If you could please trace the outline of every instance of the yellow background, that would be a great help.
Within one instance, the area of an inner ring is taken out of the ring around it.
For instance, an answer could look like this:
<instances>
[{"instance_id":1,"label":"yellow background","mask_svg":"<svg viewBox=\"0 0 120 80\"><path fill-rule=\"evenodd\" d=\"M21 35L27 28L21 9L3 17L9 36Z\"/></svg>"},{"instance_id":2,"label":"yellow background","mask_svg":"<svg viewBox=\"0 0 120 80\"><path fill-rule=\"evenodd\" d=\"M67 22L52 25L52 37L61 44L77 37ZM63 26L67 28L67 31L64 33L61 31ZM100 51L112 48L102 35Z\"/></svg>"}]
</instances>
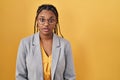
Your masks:
<instances>
[{"instance_id":1,"label":"yellow background","mask_svg":"<svg viewBox=\"0 0 120 80\"><path fill-rule=\"evenodd\" d=\"M43 3L50 3L54 4L57 8L59 12L60 17L59 15L61 29L64 36L67 39L71 42L75 67L76 72L77 80L120 80L120 0L0 0L0 80L15 80L15 68L17 52L19 42L22 38L30 35L33 34L33 27L35 15L38 6Z\"/></svg>"}]
</instances>

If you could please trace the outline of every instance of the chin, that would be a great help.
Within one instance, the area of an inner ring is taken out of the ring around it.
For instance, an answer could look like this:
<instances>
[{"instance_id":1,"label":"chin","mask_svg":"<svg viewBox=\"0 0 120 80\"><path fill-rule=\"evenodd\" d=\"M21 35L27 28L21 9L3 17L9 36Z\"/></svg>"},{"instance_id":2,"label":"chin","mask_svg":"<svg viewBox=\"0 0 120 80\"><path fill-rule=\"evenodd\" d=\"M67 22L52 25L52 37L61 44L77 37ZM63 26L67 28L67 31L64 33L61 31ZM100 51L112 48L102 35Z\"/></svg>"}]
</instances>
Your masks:
<instances>
[{"instance_id":1,"label":"chin","mask_svg":"<svg viewBox=\"0 0 120 80\"><path fill-rule=\"evenodd\" d=\"M47 35L53 34L50 32L45 32L42 34Z\"/></svg>"}]
</instances>

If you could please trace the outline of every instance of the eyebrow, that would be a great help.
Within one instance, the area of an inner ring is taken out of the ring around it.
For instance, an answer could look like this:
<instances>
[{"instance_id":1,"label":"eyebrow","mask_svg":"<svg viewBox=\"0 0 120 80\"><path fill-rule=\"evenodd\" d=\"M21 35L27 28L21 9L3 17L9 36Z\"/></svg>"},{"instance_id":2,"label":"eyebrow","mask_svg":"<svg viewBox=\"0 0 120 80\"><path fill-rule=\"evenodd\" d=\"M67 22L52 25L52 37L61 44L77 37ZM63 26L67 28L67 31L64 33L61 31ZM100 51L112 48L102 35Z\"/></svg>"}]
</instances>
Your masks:
<instances>
[{"instance_id":1,"label":"eyebrow","mask_svg":"<svg viewBox=\"0 0 120 80\"><path fill-rule=\"evenodd\" d=\"M40 16L40 18L45 18L45 16ZM52 16L48 19L54 18L54 16Z\"/></svg>"}]
</instances>

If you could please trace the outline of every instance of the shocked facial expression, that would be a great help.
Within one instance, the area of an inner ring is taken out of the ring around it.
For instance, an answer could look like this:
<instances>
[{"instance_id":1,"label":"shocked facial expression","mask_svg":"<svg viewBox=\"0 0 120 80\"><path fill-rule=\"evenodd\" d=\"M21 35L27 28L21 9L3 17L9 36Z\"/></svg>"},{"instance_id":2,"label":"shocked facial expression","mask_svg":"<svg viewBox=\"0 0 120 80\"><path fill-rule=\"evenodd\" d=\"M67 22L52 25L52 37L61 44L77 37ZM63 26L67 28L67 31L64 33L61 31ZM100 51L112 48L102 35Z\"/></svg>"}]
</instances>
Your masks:
<instances>
[{"instance_id":1,"label":"shocked facial expression","mask_svg":"<svg viewBox=\"0 0 120 80\"><path fill-rule=\"evenodd\" d=\"M57 24L56 16L55 15L52 11L48 10L42 10L39 14L37 18L37 24L38 30L39 30L41 34L45 35L49 35L53 33L53 29L54 29L56 24Z\"/></svg>"}]
</instances>

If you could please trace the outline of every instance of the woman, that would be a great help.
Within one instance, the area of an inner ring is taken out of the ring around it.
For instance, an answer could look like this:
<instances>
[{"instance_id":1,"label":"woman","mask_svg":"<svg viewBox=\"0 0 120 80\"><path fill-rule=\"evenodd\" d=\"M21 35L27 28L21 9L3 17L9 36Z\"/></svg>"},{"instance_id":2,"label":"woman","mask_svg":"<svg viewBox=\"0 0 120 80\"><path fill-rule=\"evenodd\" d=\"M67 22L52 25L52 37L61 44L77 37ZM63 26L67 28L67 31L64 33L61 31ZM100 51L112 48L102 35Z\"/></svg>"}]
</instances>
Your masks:
<instances>
[{"instance_id":1,"label":"woman","mask_svg":"<svg viewBox=\"0 0 120 80\"><path fill-rule=\"evenodd\" d=\"M16 80L75 80L75 75L73 63L71 50L70 43L66 40L62 38L64 36L62 36L60 29L59 27L59 31L62 37L58 36L58 22L59 24L58 17L58 13L56 9L53 5L47 4L43 4L38 8L35 20L34 33L33 35L26 38L22 39L19 46L17 59L16 70ZM37 29L37 33L36 31Z\"/></svg>"}]
</instances>

